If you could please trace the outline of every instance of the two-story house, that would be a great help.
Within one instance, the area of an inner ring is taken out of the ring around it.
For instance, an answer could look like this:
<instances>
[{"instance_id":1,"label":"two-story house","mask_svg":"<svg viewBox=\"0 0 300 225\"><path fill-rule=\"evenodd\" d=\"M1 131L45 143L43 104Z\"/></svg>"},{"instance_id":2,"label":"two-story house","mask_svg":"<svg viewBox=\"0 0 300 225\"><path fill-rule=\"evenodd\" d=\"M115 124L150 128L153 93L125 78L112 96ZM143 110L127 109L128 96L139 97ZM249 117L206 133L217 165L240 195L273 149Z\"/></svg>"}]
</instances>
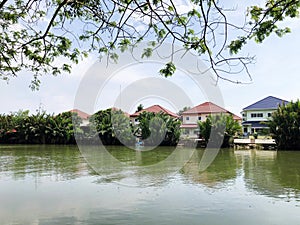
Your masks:
<instances>
[{"instance_id":1,"label":"two-story house","mask_svg":"<svg viewBox=\"0 0 300 225\"><path fill-rule=\"evenodd\" d=\"M186 136L190 138L196 138L199 136L198 121L205 121L206 119L209 115L220 114L228 114L233 115L234 119L240 122L242 121L242 118L219 106L211 102L205 102L190 109L183 112L182 115L182 122L181 129L183 129L183 136Z\"/></svg>"},{"instance_id":2,"label":"two-story house","mask_svg":"<svg viewBox=\"0 0 300 225\"><path fill-rule=\"evenodd\" d=\"M288 101L271 96L269 96L248 106L244 108L243 107L242 116L243 120L242 124L243 128L243 132L248 134L257 133L263 132L265 129L269 129L267 125L268 124L263 123L267 121L271 118L273 112L280 106L278 105L286 104L289 102Z\"/></svg>"}]
</instances>

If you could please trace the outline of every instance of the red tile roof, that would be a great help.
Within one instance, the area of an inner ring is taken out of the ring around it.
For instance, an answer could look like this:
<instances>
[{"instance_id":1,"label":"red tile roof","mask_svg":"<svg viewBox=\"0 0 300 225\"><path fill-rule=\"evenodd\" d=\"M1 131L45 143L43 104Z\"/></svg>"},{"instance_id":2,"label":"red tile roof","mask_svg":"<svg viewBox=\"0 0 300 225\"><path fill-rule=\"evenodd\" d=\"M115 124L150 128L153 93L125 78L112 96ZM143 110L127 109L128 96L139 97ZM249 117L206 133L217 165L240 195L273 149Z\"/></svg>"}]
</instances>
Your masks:
<instances>
[{"instance_id":1,"label":"red tile roof","mask_svg":"<svg viewBox=\"0 0 300 225\"><path fill-rule=\"evenodd\" d=\"M203 114L208 113L206 114L215 113L228 113L229 111L213 103L209 102L205 102L192 108L188 110L183 112L182 114Z\"/></svg>"},{"instance_id":2,"label":"red tile roof","mask_svg":"<svg viewBox=\"0 0 300 225\"><path fill-rule=\"evenodd\" d=\"M153 105L153 106L146 108L140 111L130 115L131 117L135 117L139 116L139 114L145 111L150 112L157 113L162 112L167 114L173 117L179 117L178 115L174 113L167 109L166 109L159 105Z\"/></svg>"},{"instance_id":3,"label":"red tile roof","mask_svg":"<svg viewBox=\"0 0 300 225\"><path fill-rule=\"evenodd\" d=\"M242 121L242 118L234 114L232 114L233 116L234 121L235 120L239 120Z\"/></svg>"},{"instance_id":4,"label":"red tile roof","mask_svg":"<svg viewBox=\"0 0 300 225\"><path fill-rule=\"evenodd\" d=\"M222 113L228 113L232 115L235 120L242 120L242 118L221 107L211 102L206 102L192 108L188 110L183 112L182 115L197 114L205 114Z\"/></svg>"},{"instance_id":5,"label":"red tile roof","mask_svg":"<svg viewBox=\"0 0 300 225\"><path fill-rule=\"evenodd\" d=\"M77 113L80 118L83 119L87 119L91 116L90 115L78 109L74 109L70 110L70 112Z\"/></svg>"}]
</instances>

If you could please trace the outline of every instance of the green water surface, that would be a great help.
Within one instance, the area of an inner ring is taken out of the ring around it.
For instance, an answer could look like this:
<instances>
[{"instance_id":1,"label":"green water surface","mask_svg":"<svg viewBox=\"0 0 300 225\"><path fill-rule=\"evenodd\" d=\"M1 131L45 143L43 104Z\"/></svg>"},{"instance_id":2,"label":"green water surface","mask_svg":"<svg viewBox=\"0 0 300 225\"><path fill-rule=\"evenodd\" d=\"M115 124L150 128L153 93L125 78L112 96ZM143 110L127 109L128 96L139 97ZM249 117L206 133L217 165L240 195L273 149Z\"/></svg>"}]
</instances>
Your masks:
<instances>
[{"instance_id":1,"label":"green water surface","mask_svg":"<svg viewBox=\"0 0 300 225\"><path fill-rule=\"evenodd\" d=\"M172 158L175 152L174 148L163 147L147 151L136 151L123 147L112 146L106 148L105 157L93 150L88 157L75 146L0 146L0 225L50 225L63 224L77 225L86 224L90 225L107 224L152 224L156 225L163 224L230 225L236 224L247 225L259 224L264 225L300 225L300 152L244 150L235 151L230 149L224 149L219 151L216 157L206 170L200 171L199 164L204 154L204 150L190 150L183 148L179 149L177 157ZM112 158L106 158L109 154Z\"/></svg>"}]
</instances>

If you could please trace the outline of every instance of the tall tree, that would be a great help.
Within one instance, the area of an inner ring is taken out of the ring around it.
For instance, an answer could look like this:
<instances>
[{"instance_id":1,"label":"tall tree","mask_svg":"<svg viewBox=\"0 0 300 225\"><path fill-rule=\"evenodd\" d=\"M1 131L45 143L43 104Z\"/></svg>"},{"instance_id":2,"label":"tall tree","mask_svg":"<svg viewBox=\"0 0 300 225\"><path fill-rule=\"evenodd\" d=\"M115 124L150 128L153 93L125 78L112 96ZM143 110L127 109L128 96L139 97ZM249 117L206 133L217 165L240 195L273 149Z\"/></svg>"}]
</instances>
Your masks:
<instances>
[{"instance_id":1,"label":"tall tree","mask_svg":"<svg viewBox=\"0 0 300 225\"><path fill-rule=\"evenodd\" d=\"M109 108L111 109L101 110L92 115L90 118L91 125L97 133L103 144L105 145L120 144L120 142L125 145L133 145L135 142L135 138L133 134L133 130L130 123L130 119L120 110L116 110Z\"/></svg>"},{"instance_id":2,"label":"tall tree","mask_svg":"<svg viewBox=\"0 0 300 225\"><path fill-rule=\"evenodd\" d=\"M291 102L285 105L282 105L273 113L270 121L267 122L270 128L270 132L274 139L275 139L279 149L288 150L300 150L300 101L298 100L295 102Z\"/></svg>"},{"instance_id":3,"label":"tall tree","mask_svg":"<svg viewBox=\"0 0 300 225\"><path fill-rule=\"evenodd\" d=\"M201 122L200 120L198 123L200 131L200 136L205 139L205 140L207 144L210 140L211 132L221 132L219 133L213 134L215 137L224 139L223 140L221 148L222 147L229 147L231 142L231 138L235 135L242 132L242 128L238 121L234 120L232 115L218 114L216 115L211 115L207 117L206 121Z\"/></svg>"},{"instance_id":4,"label":"tall tree","mask_svg":"<svg viewBox=\"0 0 300 225\"><path fill-rule=\"evenodd\" d=\"M184 108L178 111L180 112L176 113L180 116L182 116L182 113L192 108L189 106L184 106L186 107L182 107Z\"/></svg>"},{"instance_id":5,"label":"tall tree","mask_svg":"<svg viewBox=\"0 0 300 225\"><path fill-rule=\"evenodd\" d=\"M144 109L144 106L141 104L140 103L137 107L136 113L137 112L138 112Z\"/></svg>"},{"instance_id":6,"label":"tall tree","mask_svg":"<svg viewBox=\"0 0 300 225\"><path fill-rule=\"evenodd\" d=\"M164 113L160 113L146 112L146 111L141 113L138 117L139 122L138 126L141 133L141 137L146 145L158 146L159 145L175 145L178 143L180 136L180 127L181 123L178 118L174 118Z\"/></svg>"},{"instance_id":7,"label":"tall tree","mask_svg":"<svg viewBox=\"0 0 300 225\"><path fill-rule=\"evenodd\" d=\"M117 60L116 47L123 51L143 41L149 41L150 45L144 51L143 56L150 56L153 50L164 42L168 42L180 45L187 50L192 50L208 60L210 68L218 78L229 79L226 74L242 70L248 72L247 65L253 59L238 52L249 40L254 39L258 42L262 42L266 37L273 33L280 36L291 31L289 28L279 27L278 22L288 18L298 17L300 4L300 0L264 0L265 4L261 6L248 4L245 9L248 13L243 24L239 24L230 17L230 13L235 6L225 1L209 0L190 0L191 4L184 9L179 5L177 0L59 0L1 0L0 5L0 76L4 81L18 75L21 70L30 71L33 75L31 88L36 88L40 85L39 76L45 74L57 75L65 71L71 72L72 63L77 63L91 52L100 53L106 53L113 60ZM176 68L172 61L159 71L163 76L170 76L175 72Z\"/></svg>"}]
</instances>

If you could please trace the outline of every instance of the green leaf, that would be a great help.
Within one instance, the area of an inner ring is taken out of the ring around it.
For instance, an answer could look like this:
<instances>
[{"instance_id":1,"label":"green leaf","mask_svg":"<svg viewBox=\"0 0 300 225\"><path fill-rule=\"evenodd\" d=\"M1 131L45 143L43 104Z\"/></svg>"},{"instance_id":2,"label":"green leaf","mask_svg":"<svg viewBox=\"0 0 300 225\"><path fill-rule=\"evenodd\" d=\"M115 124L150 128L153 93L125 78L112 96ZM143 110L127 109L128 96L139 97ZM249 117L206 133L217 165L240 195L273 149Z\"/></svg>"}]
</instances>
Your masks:
<instances>
[{"instance_id":1,"label":"green leaf","mask_svg":"<svg viewBox=\"0 0 300 225\"><path fill-rule=\"evenodd\" d=\"M191 9L193 10L189 11L187 15L189 16L187 17L191 17L196 16L197 18L201 18L201 16L200 12L199 12L195 9Z\"/></svg>"},{"instance_id":2,"label":"green leaf","mask_svg":"<svg viewBox=\"0 0 300 225\"><path fill-rule=\"evenodd\" d=\"M128 48L128 47L131 43L129 39L125 38L126 39L122 39L119 43L119 47L121 51L122 52L126 51Z\"/></svg>"},{"instance_id":3,"label":"green leaf","mask_svg":"<svg viewBox=\"0 0 300 225\"><path fill-rule=\"evenodd\" d=\"M153 49L151 48L147 48L145 49L144 50L144 51L142 55L142 58L147 57L147 58L151 56L153 52Z\"/></svg>"},{"instance_id":4,"label":"green leaf","mask_svg":"<svg viewBox=\"0 0 300 225\"><path fill-rule=\"evenodd\" d=\"M176 69L176 67L173 62L170 62L166 64L164 68L159 71L160 75L165 76L163 77L168 77L173 75L175 73Z\"/></svg>"},{"instance_id":5,"label":"green leaf","mask_svg":"<svg viewBox=\"0 0 300 225\"><path fill-rule=\"evenodd\" d=\"M110 53L110 56L109 56L116 64L117 62L119 57L118 54L114 53Z\"/></svg>"},{"instance_id":6,"label":"green leaf","mask_svg":"<svg viewBox=\"0 0 300 225\"><path fill-rule=\"evenodd\" d=\"M237 40L233 40L228 47L229 47L230 54L237 54L240 49L241 49L244 44L246 44L246 38L244 37L239 37Z\"/></svg>"}]
</instances>

